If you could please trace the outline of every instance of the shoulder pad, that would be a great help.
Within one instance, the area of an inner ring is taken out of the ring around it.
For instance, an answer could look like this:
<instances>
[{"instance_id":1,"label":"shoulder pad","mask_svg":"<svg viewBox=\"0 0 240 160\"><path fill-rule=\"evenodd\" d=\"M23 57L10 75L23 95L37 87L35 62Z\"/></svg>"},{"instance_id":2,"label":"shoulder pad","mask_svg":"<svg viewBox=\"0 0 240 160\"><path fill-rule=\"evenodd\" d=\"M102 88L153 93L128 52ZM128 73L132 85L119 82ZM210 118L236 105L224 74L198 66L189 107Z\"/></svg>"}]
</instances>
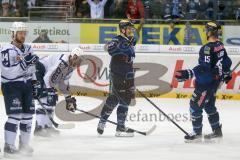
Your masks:
<instances>
[{"instance_id":1,"label":"shoulder pad","mask_svg":"<svg viewBox=\"0 0 240 160\"><path fill-rule=\"evenodd\" d=\"M15 47L11 44L5 44L3 45L1 50L4 51L2 50L12 49Z\"/></svg>"}]
</instances>

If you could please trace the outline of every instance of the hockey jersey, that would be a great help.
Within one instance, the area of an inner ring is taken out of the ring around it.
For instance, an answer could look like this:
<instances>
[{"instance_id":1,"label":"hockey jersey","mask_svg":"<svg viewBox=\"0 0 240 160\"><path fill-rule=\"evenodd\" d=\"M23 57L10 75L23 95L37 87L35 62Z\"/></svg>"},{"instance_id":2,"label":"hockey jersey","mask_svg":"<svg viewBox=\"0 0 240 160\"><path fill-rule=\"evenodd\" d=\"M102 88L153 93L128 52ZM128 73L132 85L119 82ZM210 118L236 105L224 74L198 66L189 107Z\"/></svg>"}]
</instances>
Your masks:
<instances>
[{"instance_id":1,"label":"hockey jersey","mask_svg":"<svg viewBox=\"0 0 240 160\"><path fill-rule=\"evenodd\" d=\"M40 59L40 62L44 65L45 71L44 77L43 77L46 89L47 88L57 88L66 96L70 94L69 85L69 80L72 75L73 71L73 68L69 66L69 61L68 63L69 55L67 54L54 54Z\"/></svg>"},{"instance_id":2,"label":"hockey jersey","mask_svg":"<svg viewBox=\"0 0 240 160\"><path fill-rule=\"evenodd\" d=\"M134 74L133 65L133 61L135 57L135 51L134 47L136 43L135 40L134 36L132 40L133 41L131 41L125 37L119 35L115 37L108 43L108 52L111 57L110 68L111 72L120 76L124 78L132 78Z\"/></svg>"},{"instance_id":3,"label":"hockey jersey","mask_svg":"<svg viewBox=\"0 0 240 160\"><path fill-rule=\"evenodd\" d=\"M26 81L32 79L32 80L36 80L35 72L36 70L34 65L26 66L22 63L22 58L27 55L29 54L33 54L33 51L30 45L24 44L21 50L12 44L7 44L5 45L4 45L1 51L1 55L0 59L1 61L0 65L1 71L1 83L4 83L18 81Z\"/></svg>"},{"instance_id":4,"label":"hockey jersey","mask_svg":"<svg viewBox=\"0 0 240 160\"><path fill-rule=\"evenodd\" d=\"M223 72L229 72L231 67L232 63L231 59L229 58L222 42L218 41L216 42L210 42L202 47L200 50L199 55L199 61L198 59L199 64L193 69L196 79L196 82L200 84L208 84L214 81L215 80L220 80L223 74Z\"/></svg>"}]
</instances>

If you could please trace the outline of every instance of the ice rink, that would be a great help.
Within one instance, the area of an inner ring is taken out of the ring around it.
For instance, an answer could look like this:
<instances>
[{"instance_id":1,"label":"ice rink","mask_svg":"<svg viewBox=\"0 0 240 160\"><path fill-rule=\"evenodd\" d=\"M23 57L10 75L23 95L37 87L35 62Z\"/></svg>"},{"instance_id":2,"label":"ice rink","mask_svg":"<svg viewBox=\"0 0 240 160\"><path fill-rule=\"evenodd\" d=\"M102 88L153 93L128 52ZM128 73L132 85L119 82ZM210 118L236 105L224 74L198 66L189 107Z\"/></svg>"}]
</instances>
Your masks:
<instances>
[{"instance_id":1,"label":"ice rink","mask_svg":"<svg viewBox=\"0 0 240 160\"><path fill-rule=\"evenodd\" d=\"M116 127L108 123L103 136L99 137L96 132L96 127L98 120L96 119L85 122L76 122L76 128L69 130L62 130L60 136L49 138L39 138L33 137L31 143L35 150L34 156L28 158L24 157L20 159L25 160L29 159L33 160L147 160L175 160L179 159L186 160L240 160L240 101L218 100L217 105L220 115L221 121L223 125L223 129L224 137L221 143L202 143L188 144L183 141L184 134L170 122L166 120L163 116L144 99L138 97L136 106L130 107L127 125L132 128L145 131L155 124L157 125L157 129L149 136L143 136L136 133L134 138L117 138L114 136ZM191 131L191 124L188 111L189 105L189 99L167 99L151 98L160 108L171 116L185 129L189 132ZM94 100L93 98L79 97L78 100L78 107L87 111L95 107L99 102ZM1 95L1 117L0 130L1 148L3 148L3 126L6 119L4 107L3 99ZM211 131L207 120L206 114L204 114L204 133L208 133ZM110 120L116 121L116 116L115 113L110 117ZM63 123L59 120L56 120L60 123Z\"/></svg>"}]
</instances>

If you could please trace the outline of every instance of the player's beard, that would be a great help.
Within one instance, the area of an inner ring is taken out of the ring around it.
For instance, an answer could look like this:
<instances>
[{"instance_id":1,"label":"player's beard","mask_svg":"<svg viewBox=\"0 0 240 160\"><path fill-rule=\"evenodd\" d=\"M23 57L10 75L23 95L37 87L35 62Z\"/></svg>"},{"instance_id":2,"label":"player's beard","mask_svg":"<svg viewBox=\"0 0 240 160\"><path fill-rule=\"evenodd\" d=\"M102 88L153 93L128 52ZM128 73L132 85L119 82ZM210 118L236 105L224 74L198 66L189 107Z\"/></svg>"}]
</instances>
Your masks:
<instances>
[{"instance_id":1,"label":"player's beard","mask_svg":"<svg viewBox=\"0 0 240 160\"><path fill-rule=\"evenodd\" d=\"M25 41L25 38L22 38L20 39L15 35L13 39L13 42L20 47L22 46Z\"/></svg>"},{"instance_id":2,"label":"player's beard","mask_svg":"<svg viewBox=\"0 0 240 160\"><path fill-rule=\"evenodd\" d=\"M15 37L15 38L16 43L23 44L25 42L25 38L20 39L17 37Z\"/></svg>"}]
</instances>

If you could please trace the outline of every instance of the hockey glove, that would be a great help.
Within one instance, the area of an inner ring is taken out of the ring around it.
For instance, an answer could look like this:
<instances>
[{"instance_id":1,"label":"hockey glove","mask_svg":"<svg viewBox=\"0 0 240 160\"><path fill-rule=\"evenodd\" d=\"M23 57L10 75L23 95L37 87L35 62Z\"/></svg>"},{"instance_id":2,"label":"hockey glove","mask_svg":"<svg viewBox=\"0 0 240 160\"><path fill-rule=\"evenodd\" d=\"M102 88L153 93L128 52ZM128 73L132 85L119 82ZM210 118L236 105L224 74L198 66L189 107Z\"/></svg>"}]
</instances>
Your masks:
<instances>
[{"instance_id":1,"label":"hockey glove","mask_svg":"<svg viewBox=\"0 0 240 160\"><path fill-rule=\"evenodd\" d=\"M36 99L41 95L42 91L42 87L39 81L32 81L33 92L33 96L35 100Z\"/></svg>"},{"instance_id":2,"label":"hockey glove","mask_svg":"<svg viewBox=\"0 0 240 160\"><path fill-rule=\"evenodd\" d=\"M193 78L194 74L193 70L188 69L186 70L180 70L176 72L175 77L176 78L178 82L182 82L187 80Z\"/></svg>"},{"instance_id":3,"label":"hockey glove","mask_svg":"<svg viewBox=\"0 0 240 160\"><path fill-rule=\"evenodd\" d=\"M76 101L75 97L71 97L70 95L66 97L65 98L66 104L66 108L68 111L75 112L76 110L77 104L76 106Z\"/></svg>"},{"instance_id":4,"label":"hockey glove","mask_svg":"<svg viewBox=\"0 0 240 160\"><path fill-rule=\"evenodd\" d=\"M29 54L27 55L24 57L23 56L23 61L27 66L35 64L39 59L40 58L36 55Z\"/></svg>"},{"instance_id":5,"label":"hockey glove","mask_svg":"<svg viewBox=\"0 0 240 160\"><path fill-rule=\"evenodd\" d=\"M55 106L57 101L58 101L58 97L57 92L54 88L48 88L44 90L45 94L47 98L47 101L48 105L53 106Z\"/></svg>"},{"instance_id":6,"label":"hockey glove","mask_svg":"<svg viewBox=\"0 0 240 160\"><path fill-rule=\"evenodd\" d=\"M223 72L222 80L227 84L232 78L231 72Z\"/></svg>"}]
</instances>

